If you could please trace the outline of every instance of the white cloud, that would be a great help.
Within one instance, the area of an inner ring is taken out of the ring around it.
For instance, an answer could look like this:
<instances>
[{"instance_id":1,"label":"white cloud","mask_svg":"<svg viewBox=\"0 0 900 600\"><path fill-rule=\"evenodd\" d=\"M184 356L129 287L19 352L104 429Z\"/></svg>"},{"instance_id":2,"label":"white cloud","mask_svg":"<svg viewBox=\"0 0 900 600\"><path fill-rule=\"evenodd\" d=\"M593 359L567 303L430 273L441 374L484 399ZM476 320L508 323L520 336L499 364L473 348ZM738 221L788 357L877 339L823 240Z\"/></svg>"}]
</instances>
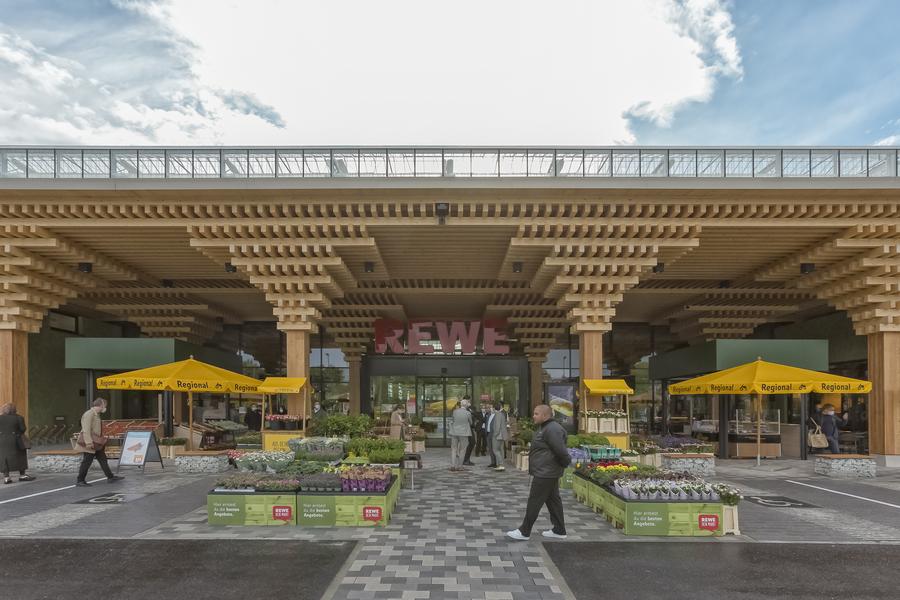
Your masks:
<instances>
[{"instance_id":1,"label":"white cloud","mask_svg":"<svg viewBox=\"0 0 900 600\"><path fill-rule=\"evenodd\" d=\"M141 60L172 61L176 68L162 76L156 63L153 77L135 81L133 68L99 70L71 59L61 49L56 56L8 33L1 41L27 57L0 58L0 82L7 74L27 82L21 95L0 99L0 128L12 129L13 143L61 142L84 143L375 145L426 144L598 144L635 141L629 122L637 117L668 126L683 105L710 100L719 77L741 77L741 58L728 8L717 0L646 0L611 3L582 0L549 3L537 0L458 1L447 3L400 0L393 2L334 0L329 2L186 0L159 2L116 0L116 6L153 25L168 52L156 57L145 54ZM45 63L52 76L31 82L29 74ZM49 100L36 100L39 85L51 85ZM115 47L105 53L115 61ZM65 98L74 89L74 102Z\"/></svg>"},{"instance_id":2,"label":"white cloud","mask_svg":"<svg viewBox=\"0 0 900 600\"><path fill-rule=\"evenodd\" d=\"M880 139L875 142L875 145L880 146L896 146L900 145L900 134L896 134L898 135L893 135Z\"/></svg>"}]
</instances>

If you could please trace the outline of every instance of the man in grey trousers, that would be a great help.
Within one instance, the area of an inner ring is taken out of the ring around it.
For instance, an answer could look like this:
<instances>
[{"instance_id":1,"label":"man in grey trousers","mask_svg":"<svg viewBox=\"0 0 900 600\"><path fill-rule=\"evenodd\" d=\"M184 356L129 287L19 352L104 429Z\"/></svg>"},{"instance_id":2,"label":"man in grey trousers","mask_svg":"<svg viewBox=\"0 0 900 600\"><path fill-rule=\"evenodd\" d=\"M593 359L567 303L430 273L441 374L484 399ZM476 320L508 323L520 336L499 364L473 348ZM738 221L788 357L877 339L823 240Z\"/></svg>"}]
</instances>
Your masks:
<instances>
[{"instance_id":1,"label":"man in grey trousers","mask_svg":"<svg viewBox=\"0 0 900 600\"><path fill-rule=\"evenodd\" d=\"M464 461L464 456L472 431L472 418L471 413L467 410L470 403L468 399L463 399L452 412L449 429L449 433L451 438L451 464L450 471L455 472L463 471L462 465Z\"/></svg>"},{"instance_id":2,"label":"man in grey trousers","mask_svg":"<svg viewBox=\"0 0 900 600\"><path fill-rule=\"evenodd\" d=\"M507 416L505 411L503 411L501 402L494 403L494 409L489 436L489 441L493 450L492 457L496 462L495 471L505 471L505 445L509 437Z\"/></svg>"}]
</instances>

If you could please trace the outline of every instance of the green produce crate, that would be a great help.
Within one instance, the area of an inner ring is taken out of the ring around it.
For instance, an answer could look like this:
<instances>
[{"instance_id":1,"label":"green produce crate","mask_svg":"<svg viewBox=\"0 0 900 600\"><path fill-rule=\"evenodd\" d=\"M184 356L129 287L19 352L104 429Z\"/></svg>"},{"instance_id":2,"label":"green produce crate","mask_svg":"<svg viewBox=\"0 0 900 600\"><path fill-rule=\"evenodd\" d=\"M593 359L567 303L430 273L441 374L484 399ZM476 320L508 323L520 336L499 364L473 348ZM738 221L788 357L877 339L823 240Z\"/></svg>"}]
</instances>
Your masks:
<instances>
[{"instance_id":1,"label":"green produce crate","mask_svg":"<svg viewBox=\"0 0 900 600\"><path fill-rule=\"evenodd\" d=\"M275 526L295 525L297 521L297 496L292 493L276 494L260 492L221 492L211 491L207 497L208 521L209 525L242 525Z\"/></svg>"}]
</instances>

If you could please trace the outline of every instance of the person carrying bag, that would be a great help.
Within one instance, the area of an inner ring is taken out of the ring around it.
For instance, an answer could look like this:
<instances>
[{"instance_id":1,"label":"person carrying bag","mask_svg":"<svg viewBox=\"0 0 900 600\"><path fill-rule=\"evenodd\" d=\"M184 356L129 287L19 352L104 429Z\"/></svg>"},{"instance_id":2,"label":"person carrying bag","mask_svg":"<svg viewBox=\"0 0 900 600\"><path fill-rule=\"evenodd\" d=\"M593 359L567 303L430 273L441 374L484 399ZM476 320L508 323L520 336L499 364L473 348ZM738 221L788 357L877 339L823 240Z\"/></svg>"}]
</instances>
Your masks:
<instances>
[{"instance_id":1,"label":"person carrying bag","mask_svg":"<svg viewBox=\"0 0 900 600\"><path fill-rule=\"evenodd\" d=\"M82 460L76 482L76 486L89 486L86 477L89 469L95 458L100 465L109 483L120 480L124 477L113 474L108 464L108 460L104 449L108 440L107 436L102 436L102 423L100 415L106 411L106 399L99 398L93 401L91 408L84 413L81 419L82 429L76 439L76 449L82 453Z\"/></svg>"},{"instance_id":2,"label":"person carrying bag","mask_svg":"<svg viewBox=\"0 0 900 600\"><path fill-rule=\"evenodd\" d=\"M811 418L809 419L815 428L815 431L807 431L807 440L808 446L814 449L821 449L829 447L829 442L822 430L821 426Z\"/></svg>"}]
</instances>

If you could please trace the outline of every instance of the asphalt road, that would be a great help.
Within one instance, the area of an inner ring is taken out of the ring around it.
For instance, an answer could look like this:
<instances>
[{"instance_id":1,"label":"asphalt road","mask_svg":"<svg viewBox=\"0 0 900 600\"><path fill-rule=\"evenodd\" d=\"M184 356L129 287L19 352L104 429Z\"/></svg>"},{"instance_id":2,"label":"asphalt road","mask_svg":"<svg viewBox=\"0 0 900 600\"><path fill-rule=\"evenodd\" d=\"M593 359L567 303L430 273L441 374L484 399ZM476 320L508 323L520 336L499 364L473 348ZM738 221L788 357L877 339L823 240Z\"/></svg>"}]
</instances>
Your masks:
<instances>
[{"instance_id":1,"label":"asphalt road","mask_svg":"<svg viewBox=\"0 0 900 600\"><path fill-rule=\"evenodd\" d=\"M900 561L900 545L854 545L643 542L544 543L545 548L578 600L656 598L670 600L708 598L726 598L730 600L773 600L783 598L816 600L835 599L895 599L900 597L900 576L896 568Z\"/></svg>"},{"instance_id":2,"label":"asphalt road","mask_svg":"<svg viewBox=\"0 0 900 600\"><path fill-rule=\"evenodd\" d=\"M92 540L52 539L30 540L3 539L0 543L0 597L19 600L45 600L64 598L126 598L135 600L169 598L215 599L288 598L299 600L319 600L353 549L355 542L333 542L234 540Z\"/></svg>"}]
</instances>

